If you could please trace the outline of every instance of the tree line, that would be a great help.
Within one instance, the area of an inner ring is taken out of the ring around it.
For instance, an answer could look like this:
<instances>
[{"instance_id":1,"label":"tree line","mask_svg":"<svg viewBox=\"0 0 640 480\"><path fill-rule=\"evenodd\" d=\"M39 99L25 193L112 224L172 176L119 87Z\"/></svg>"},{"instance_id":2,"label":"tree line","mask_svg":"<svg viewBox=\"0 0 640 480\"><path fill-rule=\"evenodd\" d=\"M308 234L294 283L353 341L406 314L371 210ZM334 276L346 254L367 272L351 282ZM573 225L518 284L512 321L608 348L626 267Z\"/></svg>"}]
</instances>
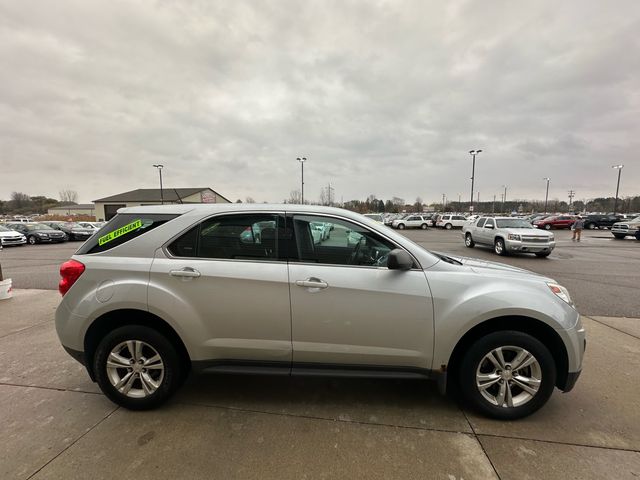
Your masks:
<instances>
[{"instance_id":1,"label":"tree line","mask_svg":"<svg viewBox=\"0 0 640 480\"><path fill-rule=\"evenodd\" d=\"M46 214L49 208L59 206L72 205L77 204L78 196L77 192L73 190L68 189L59 191L60 200L44 196L31 196L22 192L12 192L10 199L5 201L0 200L0 214L9 215Z\"/></svg>"}]
</instances>

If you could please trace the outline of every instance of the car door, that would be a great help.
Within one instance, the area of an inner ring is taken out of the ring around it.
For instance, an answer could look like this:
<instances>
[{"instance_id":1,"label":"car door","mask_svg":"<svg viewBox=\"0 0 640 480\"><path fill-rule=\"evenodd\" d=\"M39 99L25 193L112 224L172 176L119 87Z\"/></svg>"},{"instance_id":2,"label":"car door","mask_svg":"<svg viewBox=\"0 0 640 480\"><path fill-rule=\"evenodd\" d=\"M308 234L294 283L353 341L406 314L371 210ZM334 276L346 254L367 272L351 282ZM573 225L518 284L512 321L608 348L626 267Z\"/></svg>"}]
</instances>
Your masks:
<instances>
[{"instance_id":1,"label":"car door","mask_svg":"<svg viewBox=\"0 0 640 480\"><path fill-rule=\"evenodd\" d=\"M486 243L484 232L483 228L487 218L481 217L473 224L467 227L468 231L470 231L472 235L473 240L477 243Z\"/></svg>"},{"instance_id":2,"label":"car door","mask_svg":"<svg viewBox=\"0 0 640 480\"><path fill-rule=\"evenodd\" d=\"M495 231L495 222L494 218L487 218L483 228L482 229L482 243L493 245L494 241Z\"/></svg>"},{"instance_id":3,"label":"car door","mask_svg":"<svg viewBox=\"0 0 640 480\"><path fill-rule=\"evenodd\" d=\"M278 226L284 223L284 217L277 212L263 213L244 213L215 215L194 226L157 252L151 268L148 300L150 308L162 308L167 317L177 319L195 344L198 358L191 360L217 360L231 363L235 361L274 362L288 370L291 359L291 324L288 274L286 260L280 258L278 250Z\"/></svg>"},{"instance_id":4,"label":"car door","mask_svg":"<svg viewBox=\"0 0 640 480\"><path fill-rule=\"evenodd\" d=\"M397 246L392 241L362 225L340 218L298 214L290 217L295 235L294 246L290 253L289 268L291 299L293 353L293 370L322 365L341 366L406 367L431 368L433 341L433 308L429 287L424 272L417 268L407 271L390 270L386 266L386 255ZM333 229L330 238L319 244L313 244L309 224L315 221L331 222Z\"/></svg>"}]
</instances>

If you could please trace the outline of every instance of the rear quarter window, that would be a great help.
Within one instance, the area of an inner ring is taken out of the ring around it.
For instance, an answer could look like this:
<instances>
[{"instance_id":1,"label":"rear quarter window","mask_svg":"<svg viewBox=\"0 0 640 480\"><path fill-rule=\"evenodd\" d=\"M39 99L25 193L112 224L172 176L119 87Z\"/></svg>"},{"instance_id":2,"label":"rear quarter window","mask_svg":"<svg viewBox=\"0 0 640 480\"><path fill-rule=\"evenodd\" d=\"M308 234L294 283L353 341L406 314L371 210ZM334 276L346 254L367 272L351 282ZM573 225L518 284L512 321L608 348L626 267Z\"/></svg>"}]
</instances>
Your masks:
<instances>
[{"instance_id":1,"label":"rear quarter window","mask_svg":"<svg viewBox=\"0 0 640 480\"><path fill-rule=\"evenodd\" d=\"M106 251L123 244L146 233L163 224L179 216L176 214L118 214L108 222L88 240L82 245L76 254L87 254L100 253Z\"/></svg>"}]
</instances>

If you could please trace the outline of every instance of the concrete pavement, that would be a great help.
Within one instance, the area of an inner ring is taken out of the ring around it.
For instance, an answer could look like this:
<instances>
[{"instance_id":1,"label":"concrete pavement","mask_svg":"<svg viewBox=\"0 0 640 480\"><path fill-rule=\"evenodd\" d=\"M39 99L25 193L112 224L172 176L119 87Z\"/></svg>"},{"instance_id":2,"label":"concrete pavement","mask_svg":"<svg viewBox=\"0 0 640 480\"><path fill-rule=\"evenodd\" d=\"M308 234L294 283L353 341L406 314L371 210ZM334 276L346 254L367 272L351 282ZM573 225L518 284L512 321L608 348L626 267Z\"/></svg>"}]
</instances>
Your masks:
<instances>
[{"instance_id":1,"label":"concrete pavement","mask_svg":"<svg viewBox=\"0 0 640 480\"><path fill-rule=\"evenodd\" d=\"M413 381L234 376L192 376L169 404L152 412L129 412L110 403L89 379L84 369L64 352L57 340L51 315L59 299L57 291L16 291L16 297L0 304L0 479L167 478L335 478L550 479L640 478L640 406L637 401L640 372L639 319L599 317L583 319L589 337L583 374L573 392L565 394L556 391L547 405L533 416L514 422L496 422L461 409L454 400L438 396L435 384Z\"/></svg>"}]
</instances>

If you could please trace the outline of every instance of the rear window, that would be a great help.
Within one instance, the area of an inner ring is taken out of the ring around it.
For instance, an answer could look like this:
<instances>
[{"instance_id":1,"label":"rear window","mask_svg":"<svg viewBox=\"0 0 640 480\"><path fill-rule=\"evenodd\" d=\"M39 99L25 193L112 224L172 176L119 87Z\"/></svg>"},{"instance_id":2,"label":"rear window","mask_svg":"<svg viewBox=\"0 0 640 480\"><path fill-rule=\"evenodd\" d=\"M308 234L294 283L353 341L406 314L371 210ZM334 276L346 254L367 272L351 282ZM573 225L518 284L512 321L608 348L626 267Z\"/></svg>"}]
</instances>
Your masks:
<instances>
[{"instance_id":1,"label":"rear window","mask_svg":"<svg viewBox=\"0 0 640 480\"><path fill-rule=\"evenodd\" d=\"M82 245L76 254L90 254L103 252L125 243L177 217L177 214L118 214L105 224L101 229Z\"/></svg>"}]
</instances>

